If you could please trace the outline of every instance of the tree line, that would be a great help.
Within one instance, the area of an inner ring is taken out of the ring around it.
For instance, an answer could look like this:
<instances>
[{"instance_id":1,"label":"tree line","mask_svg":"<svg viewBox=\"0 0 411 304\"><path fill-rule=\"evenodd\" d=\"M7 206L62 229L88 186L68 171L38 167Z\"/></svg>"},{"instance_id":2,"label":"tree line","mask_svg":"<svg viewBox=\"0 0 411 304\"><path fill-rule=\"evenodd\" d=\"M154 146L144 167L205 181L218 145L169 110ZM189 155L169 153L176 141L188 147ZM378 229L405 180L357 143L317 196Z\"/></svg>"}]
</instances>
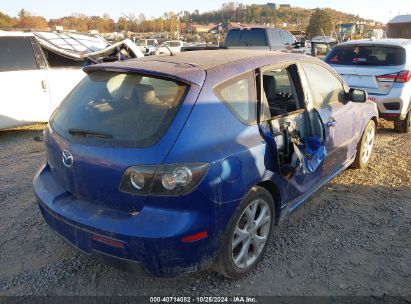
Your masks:
<instances>
[{"instance_id":1,"label":"tree line","mask_svg":"<svg viewBox=\"0 0 411 304\"><path fill-rule=\"evenodd\" d=\"M76 30L82 32L94 30L104 33L117 31L148 32L175 32L182 29L189 24L216 24L229 21L245 24L261 24L298 30L307 30L312 34L320 34L319 27L326 33L331 30L338 22L354 22L364 20L357 15L347 14L329 8L323 9L286 8L275 8L271 5L246 5L235 2L229 2L224 4L217 10L201 13L197 9L193 12L186 11L166 13L160 17L148 19L144 14L130 14L122 16L116 21L107 14L100 16L90 16L76 13L65 17L47 20L41 16L35 16L31 13L23 9L18 12L17 17L12 17L0 12L0 28L39 29L55 28L55 26L62 26L68 30ZM317 25L309 27L313 24Z\"/></svg>"}]
</instances>

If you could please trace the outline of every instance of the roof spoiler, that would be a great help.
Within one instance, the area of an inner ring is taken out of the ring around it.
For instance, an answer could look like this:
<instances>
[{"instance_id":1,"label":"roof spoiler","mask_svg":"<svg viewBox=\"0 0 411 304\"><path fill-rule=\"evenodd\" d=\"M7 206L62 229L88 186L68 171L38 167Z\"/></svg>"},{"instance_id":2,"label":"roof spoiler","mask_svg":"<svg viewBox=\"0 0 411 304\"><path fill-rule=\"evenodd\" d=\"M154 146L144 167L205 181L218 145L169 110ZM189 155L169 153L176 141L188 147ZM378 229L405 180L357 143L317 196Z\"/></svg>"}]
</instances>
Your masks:
<instances>
[{"instance_id":1,"label":"roof spoiler","mask_svg":"<svg viewBox=\"0 0 411 304\"><path fill-rule=\"evenodd\" d=\"M151 76L155 76L161 78L166 78L175 80L184 83L188 85L201 85L203 82L198 82L192 81L187 77L180 77L177 75L146 69L142 67L141 68L135 67L132 68L127 66L119 66L100 64L98 65L92 65L84 67L83 71L88 74L92 72L99 71L104 71L122 73L138 73L144 75Z\"/></svg>"}]
</instances>

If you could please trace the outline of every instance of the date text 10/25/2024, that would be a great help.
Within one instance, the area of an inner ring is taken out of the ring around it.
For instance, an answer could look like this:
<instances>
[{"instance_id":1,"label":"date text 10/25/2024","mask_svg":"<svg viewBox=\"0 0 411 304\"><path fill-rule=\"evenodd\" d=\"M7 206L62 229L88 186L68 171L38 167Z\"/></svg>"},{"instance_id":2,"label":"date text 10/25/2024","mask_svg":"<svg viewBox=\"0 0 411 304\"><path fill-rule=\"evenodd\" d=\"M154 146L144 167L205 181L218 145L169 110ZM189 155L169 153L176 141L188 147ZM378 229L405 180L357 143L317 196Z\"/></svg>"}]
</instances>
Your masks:
<instances>
[{"instance_id":1,"label":"date text 10/25/2024","mask_svg":"<svg viewBox=\"0 0 411 304\"><path fill-rule=\"evenodd\" d=\"M222 296L199 296L195 297L185 296L171 296L169 297L150 297L150 303L256 303L257 301L255 297L241 296L234 296L230 297Z\"/></svg>"}]
</instances>

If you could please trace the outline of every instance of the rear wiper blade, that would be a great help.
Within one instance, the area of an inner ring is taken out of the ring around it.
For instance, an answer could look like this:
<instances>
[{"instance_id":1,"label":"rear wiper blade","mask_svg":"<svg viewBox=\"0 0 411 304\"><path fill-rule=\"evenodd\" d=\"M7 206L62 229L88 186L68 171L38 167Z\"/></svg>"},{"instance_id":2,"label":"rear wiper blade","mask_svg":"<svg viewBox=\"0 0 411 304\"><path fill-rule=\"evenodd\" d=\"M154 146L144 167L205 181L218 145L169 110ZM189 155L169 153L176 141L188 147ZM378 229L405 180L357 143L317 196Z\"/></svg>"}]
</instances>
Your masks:
<instances>
[{"instance_id":1,"label":"rear wiper blade","mask_svg":"<svg viewBox=\"0 0 411 304\"><path fill-rule=\"evenodd\" d=\"M72 136L85 137L92 137L104 139L109 139L113 138L113 135L105 133L95 131L76 129L71 129L68 131Z\"/></svg>"}]
</instances>

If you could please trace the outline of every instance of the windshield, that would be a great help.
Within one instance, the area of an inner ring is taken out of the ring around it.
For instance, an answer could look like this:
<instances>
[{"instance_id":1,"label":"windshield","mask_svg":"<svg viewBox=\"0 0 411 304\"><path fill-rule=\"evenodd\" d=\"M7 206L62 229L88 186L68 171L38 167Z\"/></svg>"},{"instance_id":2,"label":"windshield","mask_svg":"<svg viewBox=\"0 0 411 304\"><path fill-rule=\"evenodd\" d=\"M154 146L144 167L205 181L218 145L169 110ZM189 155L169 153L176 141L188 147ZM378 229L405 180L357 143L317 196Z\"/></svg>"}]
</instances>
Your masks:
<instances>
[{"instance_id":1,"label":"windshield","mask_svg":"<svg viewBox=\"0 0 411 304\"><path fill-rule=\"evenodd\" d=\"M99 71L90 74L69 94L64 102L53 115L50 122L53 129L61 135L71 141L96 145L145 147L153 144L158 141L168 128L177 111L187 89L186 85L171 80L149 77L141 75Z\"/></svg>"},{"instance_id":2,"label":"windshield","mask_svg":"<svg viewBox=\"0 0 411 304\"><path fill-rule=\"evenodd\" d=\"M351 33L353 31L354 25L352 24L343 24L339 25L339 32L342 33Z\"/></svg>"},{"instance_id":3,"label":"windshield","mask_svg":"<svg viewBox=\"0 0 411 304\"><path fill-rule=\"evenodd\" d=\"M325 61L330 64L337 65L351 65L374 66L390 66L403 65L405 62L405 49L397 47L370 45L351 45L349 46L335 47L326 58Z\"/></svg>"},{"instance_id":4,"label":"windshield","mask_svg":"<svg viewBox=\"0 0 411 304\"><path fill-rule=\"evenodd\" d=\"M264 28L254 28L252 29L246 29L242 30L238 29L230 30L227 35L225 42L225 47L236 47L259 46L268 46Z\"/></svg>"}]
</instances>

